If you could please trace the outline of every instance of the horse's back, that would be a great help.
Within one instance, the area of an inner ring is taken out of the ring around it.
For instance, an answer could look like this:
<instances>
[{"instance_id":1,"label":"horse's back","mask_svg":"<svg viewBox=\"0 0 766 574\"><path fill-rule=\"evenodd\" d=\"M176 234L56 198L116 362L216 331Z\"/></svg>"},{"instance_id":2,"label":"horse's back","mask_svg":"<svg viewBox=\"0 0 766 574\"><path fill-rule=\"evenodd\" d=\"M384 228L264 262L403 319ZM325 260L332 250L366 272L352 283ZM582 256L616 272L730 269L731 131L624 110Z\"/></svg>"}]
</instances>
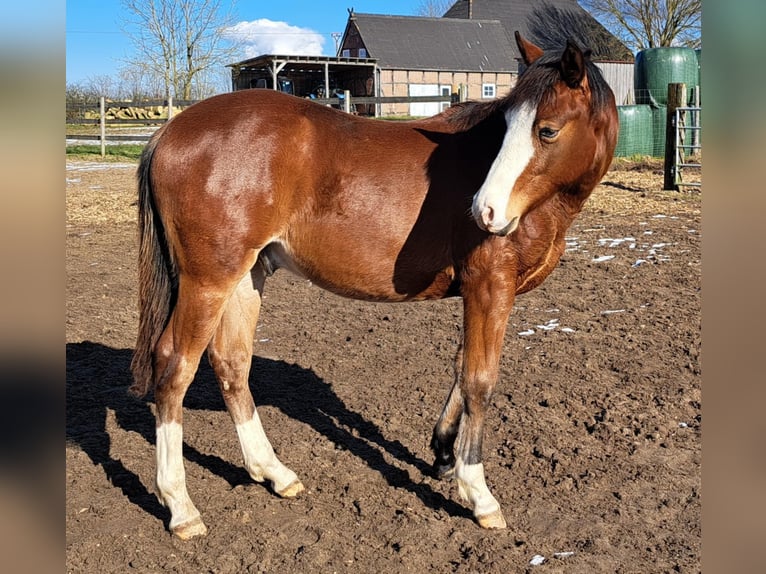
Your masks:
<instances>
[{"instance_id":1,"label":"horse's back","mask_svg":"<svg viewBox=\"0 0 766 574\"><path fill-rule=\"evenodd\" d=\"M208 237L208 246L222 245L234 260L237 254L265 250L264 255L329 289L351 297L385 300L399 300L421 295L450 265L450 243L456 218L465 219L466 200L456 200L452 186L434 186L429 173L429 161L437 144L414 125L360 118L295 97L268 90L250 90L217 96L191 106L166 125L157 143L152 167L157 203L182 251L201 250L199 237ZM446 291L451 280L441 278L437 291ZM188 254L187 265L194 265L194 254Z\"/></svg>"}]
</instances>

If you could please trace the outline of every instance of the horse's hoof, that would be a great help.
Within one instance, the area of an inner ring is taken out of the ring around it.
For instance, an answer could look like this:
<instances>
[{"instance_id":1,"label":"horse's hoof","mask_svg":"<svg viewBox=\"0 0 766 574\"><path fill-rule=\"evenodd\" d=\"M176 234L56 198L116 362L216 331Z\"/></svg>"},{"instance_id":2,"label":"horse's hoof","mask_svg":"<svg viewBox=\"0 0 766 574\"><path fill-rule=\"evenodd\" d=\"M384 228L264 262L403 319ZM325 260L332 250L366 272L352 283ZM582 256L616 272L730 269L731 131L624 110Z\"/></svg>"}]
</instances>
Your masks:
<instances>
[{"instance_id":1,"label":"horse's hoof","mask_svg":"<svg viewBox=\"0 0 766 574\"><path fill-rule=\"evenodd\" d=\"M280 491L275 491L279 496L283 498L293 498L305 489L303 484L298 480L296 480L291 483L285 488Z\"/></svg>"},{"instance_id":2,"label":"horse's hoof","mask_svg":"<svg viewBox=\"0 0 766 574\"><path fill-rule=\"evenodd\" d=\"M209 532L199 516L190 521L177 526L172 529L174 535L183 540L187 540L196 536L204 536Z\"/></svg>"},{"instance_id":3,"label":"horse's hoof","mask_svg":"<svg viewBox=\"0 0 766 574\"><path fill-rule=\"evenodd\" d=\"M434 477L440 480L451 480L455 475L455 468L454 464L442 464L434 463L432 468Z\"/></svg>"},{"instance_id":4,"label":"horse's hoof","mask_svg":"<svg viewBox=\"0 0 766 574\"><path fill-rule=\"evenodd\" d=\"M497 510L489 514L481 516L476 516L476 521L482 528L489 529L505 529L507 526L506 521L501 510Z\"/></svg>"}]
</instances>

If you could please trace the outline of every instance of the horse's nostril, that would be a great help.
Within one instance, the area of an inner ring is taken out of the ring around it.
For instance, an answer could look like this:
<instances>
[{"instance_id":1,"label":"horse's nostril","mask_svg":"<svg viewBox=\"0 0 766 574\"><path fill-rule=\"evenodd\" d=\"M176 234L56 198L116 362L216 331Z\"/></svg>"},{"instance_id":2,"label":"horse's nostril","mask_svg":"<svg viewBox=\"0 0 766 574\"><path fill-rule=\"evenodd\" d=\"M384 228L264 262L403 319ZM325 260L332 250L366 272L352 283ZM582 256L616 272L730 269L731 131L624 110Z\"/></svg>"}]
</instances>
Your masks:
<instances>
[{"instance_id":1,"label":"horse's nostril","mask_svg":"<svg viewBox=\"0 0 766 574\"><path fill-rule=\"evenodd\" d=\"M494 212L492 207L488 206L483 210L482 217L483 221L485 224L489 224L493 221L494 217Z\"/></svg>"}]
</instances>

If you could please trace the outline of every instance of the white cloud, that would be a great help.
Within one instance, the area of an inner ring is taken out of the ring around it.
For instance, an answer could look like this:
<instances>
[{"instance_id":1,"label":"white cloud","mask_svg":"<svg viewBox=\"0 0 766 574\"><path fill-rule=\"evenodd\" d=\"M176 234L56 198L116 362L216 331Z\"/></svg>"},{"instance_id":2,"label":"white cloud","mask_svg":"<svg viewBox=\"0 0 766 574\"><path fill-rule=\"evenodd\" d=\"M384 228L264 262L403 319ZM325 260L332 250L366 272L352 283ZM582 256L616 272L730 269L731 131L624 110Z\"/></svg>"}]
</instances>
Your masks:
<instances>
[{"instance_id":1,"label":"white cloud","mask_svg":"<svg viewBox=\"0 0 766 574\"><path fill-rule=\"evenodd\" d=\"M265 54L292 55L322 55L325 38L320 34L310 29L290 25L286 22L272 21L268 19L258 19L258 20L240 22L224 31L224 37L229 40L242 46L245 59Z\"/></svg>"}]
</instances>

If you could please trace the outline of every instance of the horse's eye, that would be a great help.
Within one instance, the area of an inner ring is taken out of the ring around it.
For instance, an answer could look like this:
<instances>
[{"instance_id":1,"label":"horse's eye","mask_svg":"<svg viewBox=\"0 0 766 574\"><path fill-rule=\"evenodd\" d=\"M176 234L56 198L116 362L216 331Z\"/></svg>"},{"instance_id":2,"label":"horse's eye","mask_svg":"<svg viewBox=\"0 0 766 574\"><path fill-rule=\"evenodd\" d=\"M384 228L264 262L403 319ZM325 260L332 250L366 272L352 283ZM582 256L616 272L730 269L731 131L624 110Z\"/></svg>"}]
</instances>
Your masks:
<instances>
[{"instance_id":1,"label":"horse's eye","mask_svg":"<svg viewBox=\"0 0 766 574\"><path fill-rule=\"evenodd\" d=\"M553 140L558 134L560 131L549 127L542 127L539 131L539 135L541 139L548 140Z\"/></svg>"}]
</instances>

